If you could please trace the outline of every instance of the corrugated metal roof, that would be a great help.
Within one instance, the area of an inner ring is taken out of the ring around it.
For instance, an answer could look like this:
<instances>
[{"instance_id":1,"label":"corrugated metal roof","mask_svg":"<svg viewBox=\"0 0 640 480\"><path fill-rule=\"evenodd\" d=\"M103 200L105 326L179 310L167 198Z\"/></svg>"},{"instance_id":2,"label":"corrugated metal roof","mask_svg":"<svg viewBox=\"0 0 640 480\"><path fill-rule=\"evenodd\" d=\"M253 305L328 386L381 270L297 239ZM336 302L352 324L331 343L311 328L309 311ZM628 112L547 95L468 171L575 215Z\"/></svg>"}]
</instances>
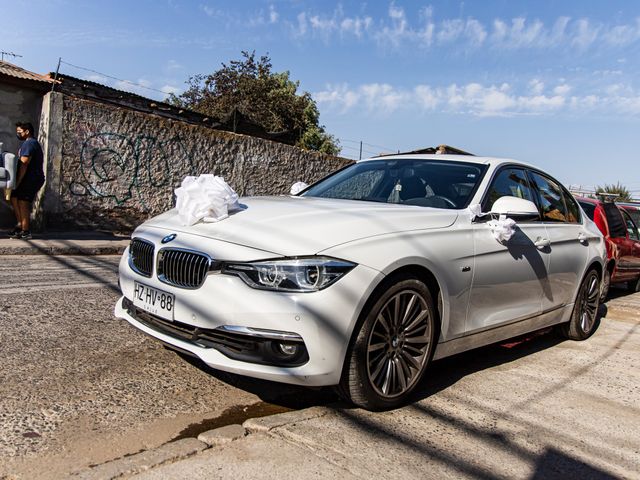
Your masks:
<instances>
[{"instance_id":1,"label":"corrugated metal roof","mask_svg":"<svg viewBox=\"0 0 640 480\"><path fill-rule=\"evenodd\" d=\"M12 64L5 61L0 61L0 76L2 74L16 78L25 80L41 82L51 84L55 81L47 76L34 73Z\"/></svg>"}]
</instances>

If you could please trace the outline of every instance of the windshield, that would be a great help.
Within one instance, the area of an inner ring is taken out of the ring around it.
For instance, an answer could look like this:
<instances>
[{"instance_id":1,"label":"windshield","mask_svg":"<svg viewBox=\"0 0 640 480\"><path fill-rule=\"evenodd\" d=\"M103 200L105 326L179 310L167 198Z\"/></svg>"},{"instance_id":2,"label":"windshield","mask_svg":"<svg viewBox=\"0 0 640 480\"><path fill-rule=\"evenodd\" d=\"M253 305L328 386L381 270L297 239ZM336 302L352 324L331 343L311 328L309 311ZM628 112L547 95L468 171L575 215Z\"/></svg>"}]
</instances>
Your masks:
<instances>
[{"instance_id":1,"label":"windshield","mask_svg":"<svg viewBox=\"0 0 640 480\"><path fill-rule=\"evenodd\" d=\"M363 162L352 165L322 180L306 190L300 196L355 200L413 205L449 209L459 209L467 206L486 169L486 165L450 161L407 159L383 159Z\"/></svg>"}]
</instances>

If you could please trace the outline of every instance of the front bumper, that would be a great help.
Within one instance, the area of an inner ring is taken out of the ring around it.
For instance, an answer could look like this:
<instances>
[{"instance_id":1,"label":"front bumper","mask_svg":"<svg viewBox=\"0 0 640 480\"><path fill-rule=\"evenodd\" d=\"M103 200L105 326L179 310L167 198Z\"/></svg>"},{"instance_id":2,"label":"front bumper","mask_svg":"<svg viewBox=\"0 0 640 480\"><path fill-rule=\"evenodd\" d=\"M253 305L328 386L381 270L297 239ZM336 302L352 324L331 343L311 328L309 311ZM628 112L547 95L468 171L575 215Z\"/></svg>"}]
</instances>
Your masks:
<instances>
[{"instance_id":1,"label":"front bumper","mask_svg":"<svg viewBox=\"0 0 640 480\"><path fill-rule=\"evenodd\" d=\"M154 274L151 278L140 276L129 267L127 250L120 261L120 284L124 295L116 304L115 315L156 339L198 357L211 367L228 372L274 381L310 386L334 385L339 383L345 356L352 332L365 301L382 276L379 272L360 264L333 285L321 291L310 293L284 293L252 289L238 277L210 272L202 287L192 290L178 288L160 282ZM278 365L243 360L215 344L194 340L194 330L215 334L221 330L247 333L254 329L261 331L288 332L292 335L288 340L302 339L307 357L302 358L293 366ZM133 299L134 281L139 282L175 295L174 322L158 325L136 314L126 300ZM181 334L171 327L186 328L186 333Z\"/></svg>"}]
</instances>

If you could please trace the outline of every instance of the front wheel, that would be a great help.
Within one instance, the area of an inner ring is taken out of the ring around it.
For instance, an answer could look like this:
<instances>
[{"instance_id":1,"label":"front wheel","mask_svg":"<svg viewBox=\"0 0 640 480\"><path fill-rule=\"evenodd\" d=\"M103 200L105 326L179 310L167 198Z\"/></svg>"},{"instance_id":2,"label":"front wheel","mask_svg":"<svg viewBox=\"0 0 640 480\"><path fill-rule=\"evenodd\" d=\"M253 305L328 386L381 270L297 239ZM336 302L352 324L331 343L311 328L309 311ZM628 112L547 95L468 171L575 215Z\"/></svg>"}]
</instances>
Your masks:
<instances>
[{"instance_id":1,"label":"front wheel","mask_svg":"<svg viewBox=\"0 0 640 480\"><path fill-rule=\"evenodd\" d=\"M596 328L600 294L600 281L598 272L594 270L590 270L586 275L580 286L571 317L569 322L561 325L561 333L567 338L574 340L583 340L592 335Z\"/></svg>"},{"instance_id":2,"label":"front wheel","mask_svg":"<svg viewBox=\"0 0 640 480\"><path fill-rule=\"evenodd\" d=\"M359 323L359 329L347 356L344 370L340 385L340 393L357 406L371 410L378 410L394 408L401 405L418 384L431 358L435 344L436 324L435 311L430 291L422 281L409 276L400 276L388 282L381 296L363 314L365 320Z\"/></svg>"}]
</instances>

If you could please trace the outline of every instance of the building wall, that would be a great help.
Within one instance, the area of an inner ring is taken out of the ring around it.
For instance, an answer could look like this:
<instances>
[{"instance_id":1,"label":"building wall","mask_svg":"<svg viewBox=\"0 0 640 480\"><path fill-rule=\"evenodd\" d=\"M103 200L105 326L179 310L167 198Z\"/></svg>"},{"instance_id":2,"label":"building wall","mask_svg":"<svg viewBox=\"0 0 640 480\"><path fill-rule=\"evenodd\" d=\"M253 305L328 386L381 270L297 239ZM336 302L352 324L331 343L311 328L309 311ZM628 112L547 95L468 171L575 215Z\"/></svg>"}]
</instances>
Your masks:
<instances>
[{"instance_id":1,"label":"building wall","mask_svg":"<svg viewBox=\"0 0 640 480\"><path fill-rule=\"evenodd\" d=\"M36 91L4 83L0 83L0 141L3 145L2 150L16 154L19 142L16 137L15 128L15 123L19 121L28 121L32 123L35 129L38 130L42 100L42 94ZM0 200L0 228L15 225L15 218L9 205L2 196ZM36 130L35 135L37 136L38 132Z\"/></svg>"},{"instance_id":2,"label":"building wall","mask_svg":"<svg viewBox=\"0 0 640 480\"><path fill-rule=\"evenodd\" d=\"M44 200L45 220L48 228L61 227L98 228L127 231L148 218L172 208L175 202L173 193L185 176L209 173L221 176L241 195L286 194L295 181L312 182L350 163L347 159L309 152L287 145L171 120L161 117L62 95L61 125L53 118L49 120L50 140L59 129L62 142L51 142L55 146L48 148L47 187ZM60 101L59 93L46 96L48 102Z\"/></svg>"}]
</instances>

